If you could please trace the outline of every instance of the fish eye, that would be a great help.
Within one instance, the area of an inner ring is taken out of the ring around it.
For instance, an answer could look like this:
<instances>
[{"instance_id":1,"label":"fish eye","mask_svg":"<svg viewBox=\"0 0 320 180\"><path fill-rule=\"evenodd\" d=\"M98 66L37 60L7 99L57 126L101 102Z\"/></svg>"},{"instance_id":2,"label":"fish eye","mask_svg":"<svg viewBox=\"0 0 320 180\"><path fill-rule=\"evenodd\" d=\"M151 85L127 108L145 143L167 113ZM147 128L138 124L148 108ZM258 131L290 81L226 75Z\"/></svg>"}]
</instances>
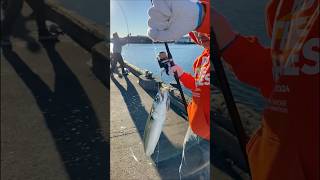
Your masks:
<instances>
[{"instance_id":1,"label":"fish eye","mask_svg":"<svg viewBox=\"0 0 320 180\"><path fill-rule=\"evenodd\" d=\"M154 100L157 102L161 101L160 100L160 97L157 95Z\"/></svg>"}]
</instances>

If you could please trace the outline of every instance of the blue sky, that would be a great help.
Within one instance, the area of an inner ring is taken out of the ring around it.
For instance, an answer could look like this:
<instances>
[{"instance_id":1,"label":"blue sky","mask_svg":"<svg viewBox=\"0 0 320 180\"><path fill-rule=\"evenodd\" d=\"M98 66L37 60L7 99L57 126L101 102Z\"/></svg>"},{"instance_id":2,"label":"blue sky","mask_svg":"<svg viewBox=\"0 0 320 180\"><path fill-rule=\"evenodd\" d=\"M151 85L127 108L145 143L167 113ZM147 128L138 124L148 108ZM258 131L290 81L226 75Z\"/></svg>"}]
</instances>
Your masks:
<instances>
[{"instance_id":1,"label":"blue sky","mask_svg":"<svg viewBox=\"0 0 320 180\"><path fill-rule=\"evenodd\" d=\"M151 1L149 0L111 0L110 9L111 9L110 26L110 34L117 31L120 37L126 36L129 32L132 36L139 35L146 35L147 29L147 24L148 16L147 12L148 10L151 6ZM128 28L127 26L128 23Z\"/></svg>"}]
</instances>

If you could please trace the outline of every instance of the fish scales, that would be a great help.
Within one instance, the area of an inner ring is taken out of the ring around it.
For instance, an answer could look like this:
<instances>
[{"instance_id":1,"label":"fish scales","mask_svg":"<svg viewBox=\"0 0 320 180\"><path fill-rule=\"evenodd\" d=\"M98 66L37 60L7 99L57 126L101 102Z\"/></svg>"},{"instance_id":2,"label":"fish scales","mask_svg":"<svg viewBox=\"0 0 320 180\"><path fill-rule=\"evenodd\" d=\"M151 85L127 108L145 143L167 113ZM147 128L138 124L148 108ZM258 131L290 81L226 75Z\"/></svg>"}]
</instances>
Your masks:
<instances>
[{"instance_id":1,"label":"fish scales","mask_svg":"<svg viewBox=\"0 0 320 180\"><path fill-rule=\"evenodd\" d=\"M147 156L151 156L153 153L159 140L163 127L164 123L166 119L166 114L170 106L170 97L169 88L165 87L160 87L159 91L155 97L153 103L144 131L144 149Z\"/></svg>"}]
</instances>

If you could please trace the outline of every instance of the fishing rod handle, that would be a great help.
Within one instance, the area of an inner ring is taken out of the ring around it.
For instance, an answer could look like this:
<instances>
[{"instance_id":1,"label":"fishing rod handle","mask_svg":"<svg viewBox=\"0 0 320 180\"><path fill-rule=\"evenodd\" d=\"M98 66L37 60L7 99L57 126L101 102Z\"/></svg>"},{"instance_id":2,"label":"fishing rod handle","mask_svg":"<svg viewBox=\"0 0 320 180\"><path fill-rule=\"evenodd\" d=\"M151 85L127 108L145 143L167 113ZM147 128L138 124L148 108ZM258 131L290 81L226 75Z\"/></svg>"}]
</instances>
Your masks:
<instances>
[{"instance_id":1,"label":"fishing rod handle","mask_svg":"<svg viewBox=\"0 0 320 180\"><path fill-rule=\"evenodd\" d=\"M167 42L163 43L165 44L166 52L167 50L168 59L170 59L170 65L171 67L175 65L175 64L172 58L172 55L168 46Z\"/></svg>"},{"instance_id":2,"label":"fishing rod handle","mask_svg":"<svg viewBox=\"0 0 320 180\"><path fill-rule=\"evenodd\" d=\"M177 83L177 86L181 96L183 103L185 107L186 114L188 115L187 106L188 106L183 92L179 78L177 72L174 72L174 77ZM167 42L163 43L165 44L165 47L168 55L168 59L171 59L170 64L171 67L175 65L175 64L172 58L172 55L168 46Z\"/></svg>"},{"instance_id":3,"label":"fishing rod handle","mask_svg":"<svg viewBox=\"0 0 320 180\"><path fill-rule=\"evenodd\" d=\"M169 59L172 59L172 55L168 46L167 42L163 43L165 44L165 46L168 56ZM173 62L173 61L172 60L172 62Z\"/></svg>"}]
</instances>

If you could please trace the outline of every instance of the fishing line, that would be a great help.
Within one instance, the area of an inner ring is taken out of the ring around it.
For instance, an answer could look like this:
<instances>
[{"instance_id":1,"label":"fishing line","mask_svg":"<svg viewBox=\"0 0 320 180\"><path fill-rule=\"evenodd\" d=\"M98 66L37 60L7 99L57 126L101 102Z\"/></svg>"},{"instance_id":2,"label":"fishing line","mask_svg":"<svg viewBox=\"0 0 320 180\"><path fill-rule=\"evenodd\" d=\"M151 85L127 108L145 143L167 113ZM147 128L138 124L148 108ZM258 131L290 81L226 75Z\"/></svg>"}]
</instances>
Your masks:
<instances>
[{"instance_id":1,"label":"fishing line","mask_svg":"<svg viewBox=\"0 0 320 180\"><path fill-rule=\"evenodd\" d=\"M160 150L160 145L159 140L157 146L158 146L157 150L158 148L157 152L156 163L156 167L158 167L159 158Z\"/></svg>"},{"instance_id":2,"label":"fishing line","mask_svg":"<svg viewBox=\"0 0 320 180\"><path fill-rule=\"evenodd\" d=\"M130 36L129 24L128 21L127 16L122 6L119 1L114 0L120 9L123 16L126 24L127 30L128 35ZM157 55L158 49L153 41L152 40L153 50L155 57L157 57ZM160 71L160 78L162 81L162 77L163 71ZM151 0L151 4L153 4L152 1L153 0ZM127 44L129 47L129 43ZM129 41L129 39L127 40Z\"/></svg>"},{"instance_id":3,"label":"fishing line","mask_svg":"<svg viewBox=\"0 0 320 180\"><path fill-rule=\"evenodd\" d=\"M159 51L158 50L154 42L155 41L152 41L153 49L155 56L156 58L158 56L157 52L161 52ZM166 70L164 69L162 70L160 70L160 79L163 83L163 72ZM153 5L153 1L151 0L151 5Z\"/></svg>"},{"instance_id":4,"label":"fishing line","mask_svg":"<svg viewBox=\"0 0 320 180\"><path fill-rule=\"evenodd\" d=\"M157 48L152 40L153 49L154 55L155 57L159 56L157 54ZM160 77L162 78L162 76ZM162 80L163 79L161 79L161 80Z\"/></svg>"},{"instance_id":5,"label":"fishing line","mask_svg":"<svg viewBox=\"0 0 320 180\"><path fill-rule=\"evenodd\" d=\"M130 31L129 30L128 20L124 10L121 4L119 4L121 3L117 1L113 1L118 3L116 3L120 9L122 13L126 24L127 30L128 36Z\"/></svg>"},{"instance_id":6,"label":"fishing line","mask_svg":"<svg viewBox=\"0 0 320 180\"><path fill-rule=\"evenodd\" d=\"M130 32L129 28L128 21L127 17L123 8L119 1L114 0L114 2L118 2L115 4L117 4L121 11L124 18L127 29L127 35L130 36ZM130 39L127 39L127 43L129 40ZM129 43L126 44L129 46Z\"/></svg>"}]
</instances>

